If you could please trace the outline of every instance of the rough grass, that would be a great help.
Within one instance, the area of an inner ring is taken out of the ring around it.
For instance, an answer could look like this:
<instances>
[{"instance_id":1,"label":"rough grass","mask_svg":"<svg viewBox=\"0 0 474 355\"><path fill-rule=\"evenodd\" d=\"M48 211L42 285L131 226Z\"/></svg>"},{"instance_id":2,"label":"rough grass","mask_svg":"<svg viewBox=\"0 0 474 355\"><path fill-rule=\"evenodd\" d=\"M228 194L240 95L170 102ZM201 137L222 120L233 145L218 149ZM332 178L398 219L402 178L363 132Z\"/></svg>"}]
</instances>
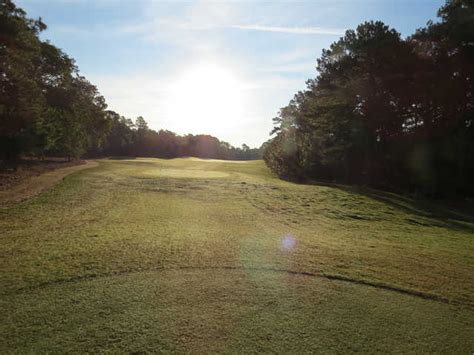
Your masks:
<instances>
[{"instance_id":1,"label":"rough grass","mask_svg":"<svg viewBox=\"0 0 474 355\"><path fill-rule=\"evenodd\" d=\"M193 159L160 160L156 159L100 161L99 166L73 174L42 195L0 211L1 241L0 245L1 297L0 351L5 352L132 352L136 351L223 352L348 352L443 352L472 353L474 349L474 224L471 218L436 206L419 205L395 195L337 187L298 185L280 181L272 176L261 161L239 163Z\"/></svg>"},{"instance_id":2,"label":"rough grass","mask_svg":"<svg viewBox=\"0 0 474 355\"><path fill-rule=\"evenodd\" d=\"M95 166L98 163L90 161L79 161L54 163L48 162L43 163L35 161L36 165L30 170L21 165L16 171L11 171L7 173L0 173L0 206L16 203L27 199L47 190L56 184L66 176L74 172Z\"/></svg>"}]
</instances>

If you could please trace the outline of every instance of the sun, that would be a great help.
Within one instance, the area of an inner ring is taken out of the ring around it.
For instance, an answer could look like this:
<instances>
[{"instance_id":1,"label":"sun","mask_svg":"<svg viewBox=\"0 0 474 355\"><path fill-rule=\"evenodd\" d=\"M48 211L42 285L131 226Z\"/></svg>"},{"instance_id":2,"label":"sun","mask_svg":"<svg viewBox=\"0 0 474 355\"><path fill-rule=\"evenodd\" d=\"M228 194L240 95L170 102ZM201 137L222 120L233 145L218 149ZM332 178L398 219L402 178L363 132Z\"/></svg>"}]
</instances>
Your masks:
<instances>
[{"instance_id":1,"label":"sun","mask_svg":"<svg viewBox=\"0 0 474 355\"><path fill-rule=\"evenodd\" d=\"M206 133L216 135L225 135L231 132L242 117L245 104L244 85L243 81L228 68L215 64L204 64L185 71L173 82L168 92L168 97L165 101L165 115L167 120L171 120L175 126L183 133Z\"/></svg>"}]
</instances>

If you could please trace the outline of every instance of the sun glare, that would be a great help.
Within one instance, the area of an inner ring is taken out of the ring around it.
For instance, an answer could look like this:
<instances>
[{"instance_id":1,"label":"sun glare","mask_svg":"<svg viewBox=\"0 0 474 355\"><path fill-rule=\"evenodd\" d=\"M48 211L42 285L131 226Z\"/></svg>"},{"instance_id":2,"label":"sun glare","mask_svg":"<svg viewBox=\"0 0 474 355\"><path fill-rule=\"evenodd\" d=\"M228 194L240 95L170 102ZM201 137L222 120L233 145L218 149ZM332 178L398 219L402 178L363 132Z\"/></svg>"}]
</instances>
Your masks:
<instances>
[{"instance_id":1,"label":"sun glare","mask_svg":"<svg viewBox=\"0 0 474 355\"><path fill-rule=\"evenodd\" d=\"M166 119L172 121L177 126L181 128L182 133L208 133L216 135L229 133L242 116L244 104L244 83L230 70L222 66L211 64L198 66L180 75L170 88L165 111Z\"/></svg>"}]
</instances>

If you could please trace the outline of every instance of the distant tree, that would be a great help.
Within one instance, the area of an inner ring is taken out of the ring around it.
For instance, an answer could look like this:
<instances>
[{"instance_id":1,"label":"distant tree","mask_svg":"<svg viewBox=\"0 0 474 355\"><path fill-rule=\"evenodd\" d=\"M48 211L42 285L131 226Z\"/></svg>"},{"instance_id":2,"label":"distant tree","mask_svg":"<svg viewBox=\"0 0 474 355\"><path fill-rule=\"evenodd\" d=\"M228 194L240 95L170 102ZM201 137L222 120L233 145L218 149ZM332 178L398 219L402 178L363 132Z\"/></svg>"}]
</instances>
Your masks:
<instances>
[{"instance_id":1,"label":"distant tree","mask_svg":"<svg viewBox=\"0 0 474 355\"><path fill-rule=\"evenodd\" d=\"M155 147L156 151L156 155L161 158L172 158L176 157L180 155L180 138L173 132L166 130L159 130L157 137L157 143Z\"/></svg>"},{"instance_id":2,"label":"distant tree","mask_svg":"<svg viewBox=\"0 0 474 355\"><path fill-rule=\"evenodd\" d=\"M144 131L142 132L149 130L148 125L144 118L141 116L140 116L136 118L135 122L135 126L137 130L138 131Z\"/></svg>"}]
</instances>

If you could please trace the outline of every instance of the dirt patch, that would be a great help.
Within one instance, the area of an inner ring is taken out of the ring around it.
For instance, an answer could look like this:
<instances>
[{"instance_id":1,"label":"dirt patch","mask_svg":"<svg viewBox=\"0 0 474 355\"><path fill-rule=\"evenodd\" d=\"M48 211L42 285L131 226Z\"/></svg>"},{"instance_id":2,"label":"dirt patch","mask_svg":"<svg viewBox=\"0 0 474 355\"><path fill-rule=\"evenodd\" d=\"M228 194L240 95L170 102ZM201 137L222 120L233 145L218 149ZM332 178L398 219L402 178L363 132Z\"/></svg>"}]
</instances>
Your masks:
<instances>
[{"instance_id":1,"label":"dirt patch","mask_svg":"<svg viewBox=\"0 0 474 355\"><path fill-rule=\"evenodd\" d=\"M8 190L22 183L32 177L40 175L50 171L62 168L84 164L87 163L83 160L73 160L69 161L63 158L49 158L45 160L42 160L34 158L25 158L11 164L0 163L0 191Z\"/></svg>"},{"instance_id":2,"label":"dirt patch","mask_svg":"<svg viewBox=\"0 0 474 355\"><path fill-rule=\"evenodd\" d=\"M99 164L93 161L79 161L71 162L49 161L44 163L38 162L21 164L15 171L2 170L0 174L0 206L5 206L10 204L19 202L32 197L50 188L69 174L87 168L93 167Z\"/></svg>"}]
</instances>

